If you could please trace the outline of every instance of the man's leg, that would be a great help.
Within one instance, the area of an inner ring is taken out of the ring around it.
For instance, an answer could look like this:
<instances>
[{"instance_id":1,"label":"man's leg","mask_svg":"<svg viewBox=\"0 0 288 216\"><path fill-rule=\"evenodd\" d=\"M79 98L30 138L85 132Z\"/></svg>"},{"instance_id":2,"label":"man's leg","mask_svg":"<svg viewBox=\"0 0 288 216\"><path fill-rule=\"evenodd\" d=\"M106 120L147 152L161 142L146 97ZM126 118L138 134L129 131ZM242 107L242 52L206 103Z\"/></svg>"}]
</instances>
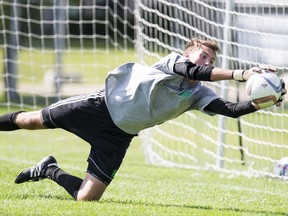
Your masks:
<instances>
[{"instance_id":1,"label":"man's leg","mask_svg":"<svg viewBox=\"0 0 288 216\"><path fill-rule=\"evenodd\" d=\"M37 111L29 112L22 112L18 114L15 120L15 124L19 126L22 129L34 130L37 129L43 129L47 128L43 125L42 120L41 114L41 110Z\"/></svg>"},{"instance_id":2,"label":"man's leg","mask_svg":"<svg viewBox=\"0 0 288 216\"><path fill-rule=\"evenodd\" d=\"M18 111L16 112L8 113L0 116L0 131L12 131L20 129L20 128L15 122L17 115L21 113L23 111Z\"/></svg>"},{"instance_id":3,"label":"man's leg","mask_svg":"<svg viewBox=\"0 0 288 216\"><path fill-rule=\"evenodd\" d=\"M0 116L0 131L11 131L21 129L27 129L31 130L38 129L43 129L45 128L42 122L41 117L41 111L30 112L18 111L17 112L9 113Z\"/></svg>"},{"instance_id":4,"label":"man's leg","mask_svg":"<svg viewBox=\"0 0 288 216\"><path fill-rule=\"evenodd\" d=\"M82 183L77 195L76 199L77 201L94 200L98 201L101 197L105 191L107 187L108 186L90 174L88 173L86 173L86 175Z\"/></svg>"},{"instance_id":5,"label":"man's leg","mask_svg":"<svg viewBox=\"0 0 288 216\"><path fill-rule=\"evenodd\" d=\"M65 189L75 200L80 201L98 201L108 186L87 172L84 180L81 179L68 173L57 167L54 167L46 172L46 175L48 175L50 179L54 181Z\"/></svg>"},{"instance_id":6,"label":"man's leg","mask_svg":"<svg viewBox=\"0 0 288 216\"><path fill-rule=\"evenodd\" d=\"M68 173L59 168L56 159L50 155L45 157L35 165L29 168L22 170L15 179L15 183L19 184L24 182L33 181L38 181L46 178L50 179L54 181L59 185L63 187L75 200L80 201L94 201L92 200L98 201L101 197L107 187L104 183L99 180L87 172L84 180Z\"/></svg>"}]
</instances>

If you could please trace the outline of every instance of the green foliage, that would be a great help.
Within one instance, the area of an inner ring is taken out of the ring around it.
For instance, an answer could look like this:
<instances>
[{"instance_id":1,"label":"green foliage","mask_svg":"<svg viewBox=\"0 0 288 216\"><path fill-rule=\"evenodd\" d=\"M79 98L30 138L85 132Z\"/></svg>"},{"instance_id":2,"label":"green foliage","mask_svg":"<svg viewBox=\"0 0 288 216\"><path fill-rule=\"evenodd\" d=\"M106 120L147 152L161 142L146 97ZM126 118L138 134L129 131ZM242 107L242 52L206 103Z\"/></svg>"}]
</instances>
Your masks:
<instances>
[{"instance_id":1,"label":"green foliage","mask_svg":"<svg viewBox=\"0 0 288 216\"><path fill-rule=\"evenodd\" d=\"M89 152L89 145L65 131L57 130L29 131L1 132L0 157L0 201L0 215L106 215L150 215L210 215L286 215L287 211L286 205L288 197L288 190L287 183L279 180L263 178L251 178L208 171L177 169L157 167L149 165L145 161L138 137L134 140L121 167L113 181L99 202L76 202L67 194L65 190L50 180L44 180L32 183L14 184L15 176L24 168L32 165L47 154L53 154L57 159L60 166L65 170L80 177L84 177L86 166L86 159Z\"/></svg>"}]
</instances>

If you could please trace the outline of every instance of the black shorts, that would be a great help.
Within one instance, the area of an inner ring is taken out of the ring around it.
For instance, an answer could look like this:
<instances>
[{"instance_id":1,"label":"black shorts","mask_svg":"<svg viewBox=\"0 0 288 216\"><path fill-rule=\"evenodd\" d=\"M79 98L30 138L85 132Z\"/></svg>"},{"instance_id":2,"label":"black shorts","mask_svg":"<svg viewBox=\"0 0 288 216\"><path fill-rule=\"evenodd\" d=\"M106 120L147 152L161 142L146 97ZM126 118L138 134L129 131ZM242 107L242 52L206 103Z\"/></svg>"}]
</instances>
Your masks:
<instances>
[{"instance_id":1,"label":"black shorts","mask_svg":"<svg viewBox=\"0 0 288 216\"><path fill-rule=\"evenodd\" d=\"M121 164L127 150L134 135L128 134L120 129L113 123L105 103L104 92L100 91L95 94L82 95L62 100L43 109L42 114L43 124L48 128L61 128L74 134L86 141L91 145L91 148L89 156L87 160L88 164L87 172L89 173L107 185L110 183Z\"/></svg>"}]
</instances>

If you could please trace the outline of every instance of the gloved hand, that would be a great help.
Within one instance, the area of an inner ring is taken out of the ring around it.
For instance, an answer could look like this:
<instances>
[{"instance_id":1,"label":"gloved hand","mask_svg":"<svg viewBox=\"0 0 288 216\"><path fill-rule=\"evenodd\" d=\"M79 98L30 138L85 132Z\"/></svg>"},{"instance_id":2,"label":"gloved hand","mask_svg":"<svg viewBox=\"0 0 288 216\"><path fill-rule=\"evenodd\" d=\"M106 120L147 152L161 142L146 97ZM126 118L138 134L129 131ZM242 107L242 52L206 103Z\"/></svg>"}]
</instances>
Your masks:
<instances>
[{"instance_id":1,"label":"gloved hand","mask_svg":"<svg viewBox=\"0 0 288 216\"><path fill-rule=\"evenodd\" d=\"M285 81L284 83L283 79L281 79L282 85L281 95L276 104L277 107L279 107L284 99L285 99L285 95L287 92L286 88L285 87Z\"/></svg>"},{"instance_id":2,"label":"gloved hand","mask_svg":"<svg viewBox=\"0 0 288 216\"><path fill-rule=\"evenodd\" d=\"M287 90L285 88L285 83L281 78L282 86L281 95L277 101L277 99L274 95L268 96L261 98L253 100L252 103L256 109L262 109L275 105L278 107L280 106L285 97L285 95L287 92Z\"/></svg>"},{"instance_id":3,"label":"gloved hand","mask_svg":"<svg viewBox=\"0 0 288 216\"><path fill-rule=\"evenodd\" d=\"M275 73L277 72L276 68L275 68L271 66L264 65L260 65L257 67L252 67L251 69L247 70L234 70L232 76L234 80L241 81L247 81L253 74L258 73L264 73L271 72Z\"/></svg>"}]
</instances>

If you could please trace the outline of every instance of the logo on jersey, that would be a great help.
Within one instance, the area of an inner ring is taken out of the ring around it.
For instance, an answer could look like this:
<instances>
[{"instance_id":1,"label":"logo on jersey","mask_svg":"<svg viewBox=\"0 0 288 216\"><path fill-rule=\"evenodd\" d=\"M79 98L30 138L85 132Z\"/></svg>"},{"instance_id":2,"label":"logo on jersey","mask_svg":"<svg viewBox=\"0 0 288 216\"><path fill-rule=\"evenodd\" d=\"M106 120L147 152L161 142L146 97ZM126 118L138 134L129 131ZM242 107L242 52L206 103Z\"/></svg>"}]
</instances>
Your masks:
<instances>
[{"instance_id":1,"label":"logo on jersey","mask_svg":"<svg viewBox=\"0 0 288 216\"><path fill-rule=\"evenodd\" d=\"M192 92L188 90L185 90L181 92L180 91L179 96L180 96L185 99L189 99L192 94Z\"/></svg>"}]
</instances>

